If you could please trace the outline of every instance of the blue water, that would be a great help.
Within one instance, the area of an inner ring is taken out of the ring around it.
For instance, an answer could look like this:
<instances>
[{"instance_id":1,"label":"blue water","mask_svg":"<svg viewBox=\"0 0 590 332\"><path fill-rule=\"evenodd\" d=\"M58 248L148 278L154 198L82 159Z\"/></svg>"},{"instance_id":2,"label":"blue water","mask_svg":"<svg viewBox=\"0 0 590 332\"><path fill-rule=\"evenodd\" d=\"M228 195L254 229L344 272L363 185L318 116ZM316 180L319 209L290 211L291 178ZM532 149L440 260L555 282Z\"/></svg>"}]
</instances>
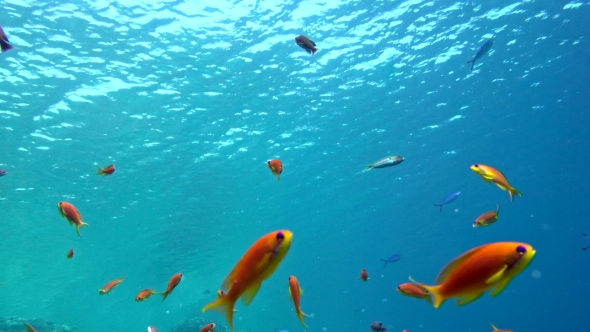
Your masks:
<instances>
[{"instance_id":1,"label":"blue water","mask_svg":"<svg viewBox=\"0 0 590 332\"><path fill-rule=\"evenodd\" d=\"M272 231L289 228L294 234L292 249L276 273L266 281L250 307L237 306L236 331L369 331L369 325L378 319L392 331L489 331L489 323L518 331L588 331L589 258L582 232L590 232L587 215L589 148L590 3L582 1L287 1L75 1L69 4L56 1L1 0L1 24L16 49L0 56L0 168L9 171L0 184L0 316L45 319L78 327L80 331L144 331L149 324L166 331L179 322L201 316L201 308L216 298L215 292L238 260L258 238ZM487 295L463 308L448 300L439 310L395 291L410 276L431 285L446 263L475 246L498 241L522 241L538 250L534 262L496 299ZM498 167L523 195L511 203L507 193L485 182L468 168L475 162ZM133 298L145 287L163 291L172 275L181 272L186 277L164 303L157 297L137 304ZM287 279L295 274L305 291L302 306L309 328L301 326L289 300ZM90 225L81 229L81 239L56 210L58 201L72 202ZM497 224L474 230L471 222L483 212L494 210L498 203L502 208ZM406 161L394 167L363 172L364 166L388 155L403 155ZM495 36L493 49L477 62L472 72L468 64L483 41ZM315 41L320 51L311 58L293 39L302 33ZM275 157L285 163L280 183L264 164ZM127 278L108 296L99 296L97 290L122 275ZM451 192L461 190L461 197L441 211L434 205ZM118 168L112 177L96 177L96 167L112 163ZM380 259L400 253L404 258L384 268ZM203 317L226 326L223 316L208 311ZM356 279L364 268L372 279L365 283ZM77 251L71 261L64 256L72 246Z\"/></svg>"}]
</instances>

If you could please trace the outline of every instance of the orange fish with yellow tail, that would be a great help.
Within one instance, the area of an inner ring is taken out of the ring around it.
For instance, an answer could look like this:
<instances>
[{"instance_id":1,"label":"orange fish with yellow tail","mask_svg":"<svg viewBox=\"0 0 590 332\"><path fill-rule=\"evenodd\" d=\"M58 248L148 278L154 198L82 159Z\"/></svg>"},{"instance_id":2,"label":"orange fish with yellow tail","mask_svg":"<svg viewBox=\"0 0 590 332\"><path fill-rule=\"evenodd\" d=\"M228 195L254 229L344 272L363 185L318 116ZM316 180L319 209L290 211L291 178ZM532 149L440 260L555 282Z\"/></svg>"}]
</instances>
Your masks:
<instances>
[{"instance_id":1,"label":"orange fish with yellow tail","mask_svg":"<svg viewBox=\"0 0 590 332\"><path fill-rule=\"evenodd\" d=\"M492 167L481 164L474 164L469 168L482 177L485 182L489 184L493 182L500 188L505 191L508 191L511 201L513 201L514 195L522 196L521 192L516 189L517 188L512 187L506 178L501 172L496 169Z\"/></svg>"},{"instance_id":2,"label":"orange fish with yellow tail","mask_svg":"<svg viewBox=\"0 0 590 332\"><path fill-rule=\"evenodd\" d=\"M272 173L277 176L279 181L280 181L280 176L283 170L283 165L281 161L277 159L273 159L275 160L269 160L267 163L268 166Z\"/></svg>"},{"instance_id":3,"label":"orange fish with yellow tail","mask_svg":"<svg viewBox=\"0 0 590 332\"><path fill-rule=\"evenodd\" d=\"M153 289L145 289L141 291L140 292L137 296L136 295L135 301L138 302L144 301L148 299L149 299L152 294L157 294L157 292Z\"/></svg>"},{"instance_id":4,"label":"orange fish with yellow tail","mask_svg":"<svg viewBox=\"0 0 590 332\"><path fill-rule=\"evenodd\" d=\"M199 331L201 332L214 332L216 327L216 325L215 323L212 323L208 324Z\"/></svg>"},{"instance_id":5,"label":"orange fish with yellow tail","mask_svg":"<svg viewBox=\"0 0 590 332\"><path fill-rule=\"evenodd\" d=\"M68 220L71 226L76 226L77 233L81 238L80 232L80 228L89 225L82 221L82 216L78 210L70 203L66 202L58 202L58 208L60 213L64 219Z\"/></svg>"},{"instance_id":6,"label":"orange fish with yellow tail","mask_svg":"<svg viewBox=\"0 0 590 332\"><path fill-rule=\"evenodd\" d=\"M248 306L253 300L261 286L262 282L272 276L287 254L291 245L293 234L287 230L282 230L270 233L257 240L240 260L222 283L221 290L228 290L226 294L203 308L202 312L213 310L220 312L227 318L232 332L234 331L233 316L235 304L240 297L244 305Z\"/></svg>"},{"instance_id":7,"label":"orange fish with yellow tail","mask_svg":"<svg viewBox=\"0 0 590 332\"><path fill-rule=\"evenodd\" d=\"M113 289L125 280L123 276L122 278L108 282L103 288L99 290L99 294L102 295L106 294L108 295L112 289Z\"/></svg>"},{"instance_id":8,"label":"orange fish with yellow tail","mask_svg":"<svg viewBox=\"0 0 590 332\"><path fill-rule=\"evenodd\" d=\"M114 165L112 164L104 168L102 168L98 166L97 165L98 169L97 175L101 175L108 176L112 175L115 171L116 169Z\"/></svg>"},{"instance_id":9,"label":"orange fish with yellow tail","mask_svg":"<svg viewBox=\"0 0 590 332\"><path fill-rule=\"evenodd\" d=\"M397 287L397 291L402 294L406 296L425 300L432 305L429 292L419 284L413 282L411 283L406 283L402 284Z\"/></svg>"},{"instance_id":10,"label":"orange fish with yellow tail","mask_svg":"<svg viewBox=\"0 0 590 332\"><path fill-rule=\"evenodd\" d=\"M292 300L295 306L296 312L301 323L307 328L307 326L304 321L304 317L310 317L301 311L300 304L301 297L303 294L303 289L301 289L299 285L298 280L295 276L289 276L289 292Z\"/></svg>"},{"instance_id":11,"label":"orange fish with yellow tail","mask_svg":"<svg viewBox=\"0 0 590 332\"><path fill-rule=\"evenodd\" d=\"M159 293L163 295L163 300L161 301L164 301L167 297L176 287L180 282L182 279L183 275L181 273L177 273L179 274L174 275L169 282L167 289L165 292Z\"/></svg>"},{"instance_id":12,"label":"orange fish with yellow tail","mask_svg":"<svg viewBox=\"0 0 590 332\"><path fill-rule=\"evenodd\" d=\"M430 293L434 308L439 308L443 302L451 298L457 298L457 305L462 306L478 299L488 290L492 289L491 294L492 298L499 295L517 275L523 271L531 262L535 256L536 252L529 244L517 242L499 242L481 246L468 251L451 262L443 269L437 278L435 286L419 285Z\"/></svg>"},{"instance_id":13,"label":"orange fish with yellow tail","mask_svg":"<svg viewBox=\"0 0 590 332\"><path fill-rule=\"evenodd\" d=\"M500 205L497 205L497 209L498 210L494 211L487 212L479 216L474 222L472 226L475 228L485 227L490 225L494 223L498 220L499 217Z\"/></svg>"},{"instance_id":14,"label":"orange fish with yellow tail","mask_svg":"<svg viewBox=\"0 0 590 332\"><path fill-rule=\"evenodd\" d=\"M361 272L361 274L359 278L358 279L358 280L362 280L364 282L369 281L367 280L371 280L370 279L366 270L367 269L363 269Z\"/></svg>"},{"instance_id":15,"label":"orange fish with yellow tail","mask_svg":"<svg viewBox=\"0 0 590 332\"><path fill-rule=\"evenodd\" d=\"M490 322L491 327L492 325L493 331L491 332L516 332L513 330L503 330L499 329L496 327Z\"/></svg>"}]
</instances>

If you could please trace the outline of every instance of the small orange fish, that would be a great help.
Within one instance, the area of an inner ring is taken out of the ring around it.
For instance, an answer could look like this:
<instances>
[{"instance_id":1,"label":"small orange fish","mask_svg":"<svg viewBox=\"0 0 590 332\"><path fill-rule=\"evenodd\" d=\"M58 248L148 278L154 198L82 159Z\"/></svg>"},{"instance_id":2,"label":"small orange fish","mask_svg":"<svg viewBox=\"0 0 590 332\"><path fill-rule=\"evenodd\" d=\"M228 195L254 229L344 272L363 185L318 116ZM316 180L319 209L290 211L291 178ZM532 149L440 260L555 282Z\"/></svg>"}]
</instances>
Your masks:
<instances>
[{"instance_id":1,"label":"small orange fish","mask_svg":"<svg viewBox=\"0 0 590 332\"><path fill-rule=\"evenodd\" d=\"M58 208L62 217L66 219L70 224L72 226L76 225L77 234L81 237L80 232L80 228L89 225L82 221L82 216L76 208L71 204L67 202L58 202Z\"/></svg>"},{"instance_id":2,"label":"small orange fish","mask_svg":"<svg viewBox=\"0 0 590 332\"><path fill-rule=\"evenodd\" d=\"M161 301L164 301L171 292L172 292L182 279L182 275L183 274L179 273L173 276L169 282L167 289L165 292L161 293L163 296L163 300Z\"/></svg>"},{"instance_id":3,"label":"small orange fish","mask_svg":"<svg viewBox=\"0 0 590 332\"><path fill-rule=\"evenodd\" d=\"M361 274L359 278L358 279L363 281L364 282L368 281L369 280L371 279L368 277L368 273L367 273L366 269L363 269L361 272Z\"/></svg>"},{"instance_id":4,"label":"small orange fish","mask_svg":"<svg viewBox=\"0 0 590 332\"><path fill-rule=\"evenodd\" d=\"M24 323L25 329L26 327L26 332L37 332L37 330L36 330L29 324L28 323Z\"/></svg>"},{"instance_id":5,"label":"small orange fish","mask_svg":"<svg viewBox=\"0 0 590 332\"><path fill-rule=\"evenodd\" d=\"M208 324L199 331L202 332L213 332L215 330L216 326L216 324L215 323L211 323L209 324Z\"/></svg>"},{"instance_id":6,"label":"small orange fish","mask_svg":"<svg viewBox=\"0 0 590 332\"><path fill-rule=\"evenodd\" d=\"M237 300L241 297L244 305L248 306L255 297L263 281L271 277L287 254L291 245L293 234L287 230L282 230L267 234L255 242L237 264L223 282L221 289L230 289L226 294L203 308L202 312L213 310L220 312L227 318L232 332L234 331L233 319L234 307Z\"/></svg>"},{"instance_id":7,"label":"small orange fish","mask_svg":"<svg viewBox=\"0 0 590 332\"><path fill-rule=\"evenodd\" d=\"M108 176L112 175L115 171L116 169L112 163L111 165L110 165L103 169L103 168L97 166L99 170L98 171L97 175L103 175Z\"/></svg>"},{"instance_id":8,"label":"small orange fish","mask_svg":"<svg viewBox=\"0 0 590 332\"><path fill-rule=\"evenodd\" d=\"M294 276L289 276L289 291L291 299L294 303L296 312L301 323L307 328L307 326L304 321L304 317L310 317L301 311L300 304L301 297L303 294L303 289L300 288L297 278Z\"/></svg>"},{"instance_id":9,"label":"small orange fish","mask_svg":"<svg viewBox=\"0 0 590 332\"><path fill-rule=\"evenodd\" d=\"M145 289L141 291L140 292L137 296L136 295L135 301L138 302L144 301L148 299L149 299L152 294L157 294L157 292L153 289Z\"/></svg>"},{"instance_id":10,"label":"small orange fish","mask_svg":"<svg viewBox=\"0 0 590 332\"><path fill-rule=\"evenodd\" d=\"M492 297L499 295L508 285L510 281L525 269L533 259L536 253L533 247L525 243L513 242L499 242L481 246L468 251L451 262L443 269L437 278L435 286L419 285L430 293L434 307L438 308L448 299L457 297L457 305L462 306L478 299L488 290L492 289L491 293Z\"/></svg>"},{"instance_id":11,"label":"small orange fish","mask_svg":"<svg viewBox=\"0 0 590 332\"><path fill-rule=\"evenodd\" d=\"M14 48L9 42L8 38L5 33L1 26L0 27L0 48L2 53L6 52Z\"/></svg>"},{"instance_id":12,"label":"small orange fish","mask_svg":"<svg viewBox=\"0 0 590 332\"><path fill-rule=\"evenodd\" d=\"M398 292L406 296L421 299L425 299L428 303L432 305L431 298L430 300L430 295L426 289L415 283L405 283L398 286L397 289Z\"/></svg>"},{"instance_id":13,"label":"small orange fish","mask_svg":"<svg viewBox=\"0 0 590 332\"><path fill-rule=\"evenodd\" d=\"M474 172L481 176L485 182L489 184L493 182L500 188L505 191L508 191L511 201L513 201L514 195L522 196L521 192L516 189L517 188L512 187L506 178L501 172L496 169L492 167L481 164L475 164L470 167Z\"/></svg>"},{"instance_id":14,"label":"small orange fish","mask_svg":"<svg viewBox=\"0 0 590 332\"><path fill-rule=\"evenodd\" d=\"M124 277L122 277L122 278L108 282L103 288L99 290L99 294L102 295L106 294L108 295L112 289L113 289L119 284L124 281Z\"/></svg>"},{"instance_id":15,"label":"small orange fish","mask_svg":"<svg viewBox=\"0 0 590 332\"><path fill-rule=\"evenodd\" d=\"M277 176L279 181L280 181L280 176L283 170L283 166L281 161L277 159L273 159L268 161L267 164L272 173Z\"/></svg>"},{"instance_id":16,"label":"small orange fish","mask_svg":"<svg viewBox=\"0 0 590 332\"><path fill-rule=\"evenodd\" d=\"M491 327L492 325L493 330L492 332L496 331L497 332L514 332L514 330L501 330L497 328L490 322Z\"/></svg>"},{"instance_id":17,"label":"small orange fish","mask_svg":"<svg viewBox=\"0 0 590 332\"><path fill-rule=\"evenodd\" d=\"M67 255L67 258L70 259L74 256L74 248L70 249L70 250Z\"/></svg>"},{"instance_id":18,"label":"small orange fish","mask_svg":"<svg viewBox=\"0 0 590 332\"><path fill-rule=\"evenodd\" d=\"M497 210L484 213L475 220L472 226L476 228L488 226L494 223L498 220L499 216L500 207L501 206L497 205Z\"/></svg>"}]
</instances>

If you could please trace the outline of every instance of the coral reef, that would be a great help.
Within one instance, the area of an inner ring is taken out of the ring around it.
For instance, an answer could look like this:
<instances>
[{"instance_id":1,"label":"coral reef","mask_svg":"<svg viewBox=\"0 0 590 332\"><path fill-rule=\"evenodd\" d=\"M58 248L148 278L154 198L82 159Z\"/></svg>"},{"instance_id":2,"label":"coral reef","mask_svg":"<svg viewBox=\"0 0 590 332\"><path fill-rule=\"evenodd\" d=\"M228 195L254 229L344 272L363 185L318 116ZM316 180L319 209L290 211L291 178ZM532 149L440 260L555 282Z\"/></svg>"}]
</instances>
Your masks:
<instances>
[{"instance_id":1,"label":"coral reef","mask_svg":"<svg viewBox=\"0 0 590 332\"><path fill-rule=\"evenodd\" d=\"M38 331L41 332L78 332L79 330L75 327L64 324L59 325L49 321L37 318L30 319L26 319L17 317L0 317L0 332L21 332L25 331L24 323L28 323Z\"/></svg>"}]
</instances>

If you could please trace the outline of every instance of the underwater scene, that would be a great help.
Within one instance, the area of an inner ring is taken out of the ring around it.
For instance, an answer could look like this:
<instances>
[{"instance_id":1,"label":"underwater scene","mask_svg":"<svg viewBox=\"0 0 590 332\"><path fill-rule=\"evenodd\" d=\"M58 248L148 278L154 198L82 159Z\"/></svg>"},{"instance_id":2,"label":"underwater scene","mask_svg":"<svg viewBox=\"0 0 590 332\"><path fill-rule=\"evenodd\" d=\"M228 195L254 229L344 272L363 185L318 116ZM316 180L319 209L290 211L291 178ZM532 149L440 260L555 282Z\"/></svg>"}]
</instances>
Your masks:
<instances>
[{"instance_id":1,"label":"underwater scene","mask_svg":"<svg viewBox=\"0 0 590 332\"><path fill-rule=\"evenodd\" d=\"M586 0L458 0L214 0L0 0L0 332L200 332L287 332L590 331L587 301L590 296L590 223L585 210L590 193L587 177L590 161L590 2Z\"/></svg>"}]
</instances>

